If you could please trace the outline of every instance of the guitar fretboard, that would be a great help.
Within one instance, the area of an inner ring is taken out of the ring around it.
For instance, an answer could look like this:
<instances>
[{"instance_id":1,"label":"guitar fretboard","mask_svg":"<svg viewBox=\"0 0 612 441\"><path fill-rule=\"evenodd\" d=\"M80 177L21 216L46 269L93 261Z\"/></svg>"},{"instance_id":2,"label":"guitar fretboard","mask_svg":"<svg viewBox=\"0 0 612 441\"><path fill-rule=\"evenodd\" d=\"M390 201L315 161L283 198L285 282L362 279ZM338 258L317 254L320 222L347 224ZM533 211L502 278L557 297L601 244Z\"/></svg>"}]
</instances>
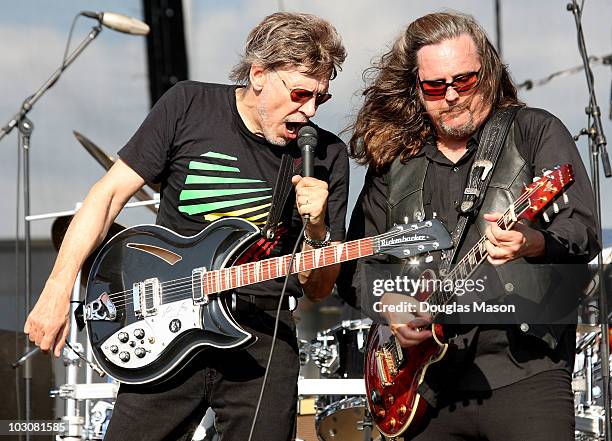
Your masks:
<instances>
[{"instance_id":1,"label":"guitar fretboard","mask_svg":"<svg viewBox=\"0 0 612 441\"><path fill-rule=\"evenodd\" d=\"M289 273L293 274L364 257L374 254L374 242L377 238L365 238L348 242L305 251L296 254L291 269L290 266L291 255L282 256L206 272L200 277L204 294L209 295L285 276Z\"/></svg>"},{"instance_id":2,"label":"guitar fretboard","mask_svg":"<svg viewBox=\"0 0 612 441\"><path fill-rule=\"evenodd\" d=\"M488 255L485 245L486 240L486 236L482 236L479 240L461 260L457 263L455 267L442 281L441 286L456 286L457 281L468 279L485 259ZM530 207L528 198L522 201L520 197L516 202L511 205L497 222L498 226L505 230L511 229L517 221L517 218ZM427 298L427 302L432 305L443 305L448 303L454 296L454 290L443 291L437 290ZM439 313L438 312L431 315L435 319Z\"/></svg>"}]
</instances>

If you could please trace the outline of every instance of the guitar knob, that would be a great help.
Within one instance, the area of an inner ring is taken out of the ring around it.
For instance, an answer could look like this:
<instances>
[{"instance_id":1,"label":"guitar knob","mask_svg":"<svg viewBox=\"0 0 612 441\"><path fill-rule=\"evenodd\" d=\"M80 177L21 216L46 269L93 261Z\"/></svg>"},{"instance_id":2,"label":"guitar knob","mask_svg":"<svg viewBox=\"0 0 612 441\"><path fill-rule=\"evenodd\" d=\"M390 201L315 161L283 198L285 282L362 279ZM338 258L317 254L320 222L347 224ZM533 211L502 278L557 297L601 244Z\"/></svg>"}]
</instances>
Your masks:
<instances>
[{"instance_id":1,"label":"guitar knob","mask_svg":"<svg viewBox=\"0 0 612 441\"><path fill-rule=\"evenodd\" d=\"M111 345L110 348L111 353L115 354L118 353L118 346L116 345Z\"/></svg>"},{"instance_id":2,"label":"guitar knob","mask_svg":"<svg viewBox=\"0 0 612 441\"><path fill-rule=\"evenodd\" d=\"M405 405L401 405L398 409L398 414L401 418L402 417L406 414L407 409Z\"/></svg>"},{"instance_id":3,"label":"guitar knob","mask_svg":"<svg viewBox=\"0 0 612 441\"><path fill-rule=\"evenodd\" d=\"M376 416L381 419L385 417L386 413L384 409L380 409L376 412Z\"/></svg>"},{"instance_id":4,"label":"guitar knob","mask_svg":"<svg viewBox=\"0 0 612 441\"><path fill-rule=\"evenodd\" d=\"M139 340L143 339L145 337L145 333L143 329L139 328L135 330L134 331L134 337Z\"/></svg>"},{"instance_id":5,"label":"guitar knob","mask_svg":"<svg viewBox=\"0 0 612 441\"><path fill-rule=\"evenodd\" d=\"M394 396L392 394L388 394L387 396L387 400L389 404L389 405L393 405L394 403Z\"/></svg>"},{"instance_id":6,"label":"guitar knob","mask_svg":"<svg viewBox=\"0 0 612 441\"><path fill-rule=\"evenodd\" d=\"M125 343L128 342L129 338L129 335L125 332L120 332L117 337L121 343Z\"/></svg>"},{"instance_id":7,"label":"guitar knob","mask_svg":"<svg viewBox=\"0 0 612 441\"><path fill-rule=\"evenodd\" d=\"M382 396L380 392L376 389L372 389L372 391L370 393L370 399L374 405L382 405L383 403Z\"/></svg>"},{"instance_id":8,"label":"guitar knob","mask_svg":"<svg viewBox=\"0 0 612 441\"><path fill-rule=\"evenodd\" d=\"M135 355L139 358L143 358L146 354L146 350L144 348L140 347L139 347L134 350Z\"/></svg>"},{"instance_id":9,"label":"guitar knob","mask_svg":"<svg viewBox=\"0 0 612 441\"><path fill-rule=\"evenodd\" d=\"M396 424L396 422L395 418L391 417L388 422L389 425L391 429L395 429L394 428Z\"/></svg>"},{"instance_id":10,"label":"guitar knob","mask_svg":"<svg viewBox=\"0 0 612 441\"><path fill-rule=\"evenodd\" d=\"M127 352L124 351L119 354L119 357L122 362L128 362L130 359L130 354Z\"/></svg>"}]
</instances>

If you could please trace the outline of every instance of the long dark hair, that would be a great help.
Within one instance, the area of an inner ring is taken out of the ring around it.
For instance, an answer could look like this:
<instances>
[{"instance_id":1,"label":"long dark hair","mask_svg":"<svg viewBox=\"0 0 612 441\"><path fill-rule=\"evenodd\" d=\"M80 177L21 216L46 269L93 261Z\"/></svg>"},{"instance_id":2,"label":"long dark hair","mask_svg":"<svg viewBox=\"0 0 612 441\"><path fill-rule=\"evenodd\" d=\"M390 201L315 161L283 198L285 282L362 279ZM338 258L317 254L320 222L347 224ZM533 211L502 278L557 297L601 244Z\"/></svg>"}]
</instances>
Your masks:
<instances>
[{"instance_id":1,"label":"long dark hair","mask_svg":"<svg viewBox=\"0 0 612 441\"><path fill-rule=\"evenodd\" d=\"M520 104L517 93L506 66L502 64L497 52L478 23L470 16L453 12L427 14L411 23L382 58L363 74L367 86L363 93L365 101L357 116L350 141L350 155L363 165L367 163L377 171L384 171L399 154L403 162L420 150L427 138L435 135L435 130L420 100L417 88L417 53L422 47L466 35L472 36L481 62L480 78L478 88L483 94L484 102L492 103L492 109Z\"/></svg>"}]
</instances>

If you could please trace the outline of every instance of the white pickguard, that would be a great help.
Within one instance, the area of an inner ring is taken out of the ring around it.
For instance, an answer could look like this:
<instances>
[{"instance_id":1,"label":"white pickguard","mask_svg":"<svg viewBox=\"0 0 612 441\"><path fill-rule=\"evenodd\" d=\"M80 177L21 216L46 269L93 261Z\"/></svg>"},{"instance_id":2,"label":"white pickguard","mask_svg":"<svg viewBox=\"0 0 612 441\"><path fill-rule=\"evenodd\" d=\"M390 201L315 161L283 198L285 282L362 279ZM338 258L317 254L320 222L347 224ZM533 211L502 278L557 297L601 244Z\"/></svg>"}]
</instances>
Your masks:
<instances>
[{"instance_id":1,"label":"white pickguard","mask_svg":"<svg viewBox=\"0 0 612 441\"><path fill-rule=\"evenodd\" d=\"M103 352L110 361L120 367L131 368L142 368L157 360L166 347L176 338L183 333L191 329L202 329L200 306L194 305L192 299L186 299L180 301L159 305L157 314L135 322L119 330L109 337L101 346ZM144 331L144 338L135 338L140 330ZM120 339L120 333L124 338L127 333L128 339L124 343ZM137 353L145 354L141 357L137 356ZM121 357L130 358L123 361Z\"/></svg>"}]
</instances>

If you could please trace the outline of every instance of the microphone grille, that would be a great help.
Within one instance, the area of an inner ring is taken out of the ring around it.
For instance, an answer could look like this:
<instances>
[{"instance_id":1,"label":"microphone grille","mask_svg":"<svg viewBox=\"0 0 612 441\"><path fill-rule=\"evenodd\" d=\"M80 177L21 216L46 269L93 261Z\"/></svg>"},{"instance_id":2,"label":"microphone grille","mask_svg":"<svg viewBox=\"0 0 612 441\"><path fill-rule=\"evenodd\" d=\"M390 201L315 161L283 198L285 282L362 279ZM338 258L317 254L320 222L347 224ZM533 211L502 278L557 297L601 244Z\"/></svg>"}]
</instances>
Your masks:
<instances>
[{"instance_id":1,"label":"microphone grille","mask_svg":"<svg viewBox=\"0 0 612 441\"><path fill-rule=\"evenodd\" d=\"M299 149L306 145L313 147L317 146L318 139L318 135L317 131L314 127L310 126L303 126L298 132L298 137L297 142Z\"/></svg>"}]
</instances>

